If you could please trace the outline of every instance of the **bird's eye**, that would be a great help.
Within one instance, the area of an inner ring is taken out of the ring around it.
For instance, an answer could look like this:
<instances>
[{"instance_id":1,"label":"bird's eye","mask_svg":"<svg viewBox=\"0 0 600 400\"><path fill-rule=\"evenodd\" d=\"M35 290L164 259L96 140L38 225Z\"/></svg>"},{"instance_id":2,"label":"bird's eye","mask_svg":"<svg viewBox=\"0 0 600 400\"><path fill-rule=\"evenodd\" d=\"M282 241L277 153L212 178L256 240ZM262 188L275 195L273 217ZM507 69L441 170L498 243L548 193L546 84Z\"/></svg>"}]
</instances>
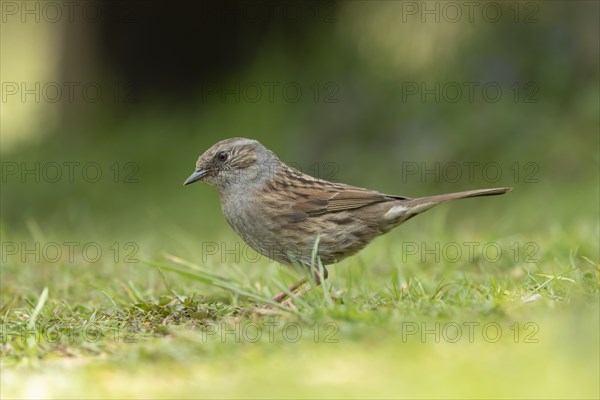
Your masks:
<instances>
[{"instance_id":1,"label":"bird's eye","mask_svg":"<svg viewBox=\"0 0 600 400\"><path fill-rule=\"evenodd\" d=\"M227 160L229 155L228 154L227 152L223 151L219 153L218 153L217 157L218 161L219 161L223 162Z\"/></svg>"}]
</instances>

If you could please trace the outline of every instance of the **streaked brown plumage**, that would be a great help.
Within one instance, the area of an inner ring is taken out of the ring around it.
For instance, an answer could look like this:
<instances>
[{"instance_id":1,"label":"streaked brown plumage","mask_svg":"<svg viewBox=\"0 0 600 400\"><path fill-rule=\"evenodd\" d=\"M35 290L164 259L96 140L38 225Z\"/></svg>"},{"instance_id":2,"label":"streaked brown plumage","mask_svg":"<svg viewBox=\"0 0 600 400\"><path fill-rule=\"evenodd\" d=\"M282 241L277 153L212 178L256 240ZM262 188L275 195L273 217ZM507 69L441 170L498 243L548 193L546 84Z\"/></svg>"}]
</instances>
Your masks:
<instances>
[{"instance_id":1,"label":"streaked brown plumage","mask_svg":"<svg viewBox=\"0 0 600 400\"><path fill-rule=\"evenodd\" d=\"M227 221L246 243L260 253L284 264L300 263L310 268L315 240L319 237L317 254L323 265L331 264L356 253L376 237L387 232L405 221L443 201L471 197L504 194L511 188L485 189L417 198L388 195L358 187L316 179L284 164L269 150L255 140L240 138L232 138L216 143L197 160L195 172L185 181L185 185L201 180L217 188L223 213ZM282 301L285 295L280 294L275 300Z\"/></svg>"}]
</instances>

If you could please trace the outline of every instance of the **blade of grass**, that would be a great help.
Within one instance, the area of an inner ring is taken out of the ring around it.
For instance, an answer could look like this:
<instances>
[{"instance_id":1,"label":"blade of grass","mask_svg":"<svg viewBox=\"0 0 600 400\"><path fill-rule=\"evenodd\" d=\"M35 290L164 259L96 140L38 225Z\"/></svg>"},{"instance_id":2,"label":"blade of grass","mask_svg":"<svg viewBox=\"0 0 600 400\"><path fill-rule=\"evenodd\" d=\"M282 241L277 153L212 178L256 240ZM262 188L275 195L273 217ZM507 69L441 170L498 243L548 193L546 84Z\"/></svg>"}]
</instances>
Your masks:
<instances>
[{"instance_id":1,"label":"blade of grass","mask_svg":"<svg viewBox=\"0 0 600 400\"><path fill-rule=\"evenodd\" d=\"M27 324L28 331L35 331L36 325L36 321L44 306L48 298L48 288L44 286L44 288L33 311ZM30 355L34 356L37 351L36 343L38 343L36 339L37 335L27 335L26 344L27 342L27 348L31 351Z\"/></svg>"},{"instance_id":2,"label":"blade of grass","mask_svg":"<svg viewBox=\"0 0 600 400\"><path fill-rule=\"evenodd\" d=\"M297 314L297 311L291 309L273 301L269 298L267 298L240 288L229 282L229 281L215 275L202 270L198 266L177 257L182 265L193 269L185 269L171 265L163 264L151 261L144 261L144 263L150 266L179 274L180 275L200 282L227 290L250 299L271 305L285 311Z\"/></svg>"},{"instance_id":3,"label":"blade of grass","mask_svg":"<svg viewBox=\"0 0 600 400\"><path fill-rule=\"evenodd\" d=\"M325 301L329 307L333 307L333 302L330 294L327 287L323 281L325 267L323 265L318 255L318 250L320 239L320 235L317 235L312 249L311 256L311 268L318 271L319 277L321 281L321 287L324 297Z\"/></svg>"},{"instance_id":4,"label":"blade of grass","mask_svg":"<svg viewBox=\"0 0 600 400\"><path fill-rule=\"evenodd\" d=\"M35 327L36 320L38 316L42 310L48 298L48 289L49 288L45 287L42 292L34 309L32 313L29 321L27 326L29 330L33 330Z\"/></svg>"}]
</instances>

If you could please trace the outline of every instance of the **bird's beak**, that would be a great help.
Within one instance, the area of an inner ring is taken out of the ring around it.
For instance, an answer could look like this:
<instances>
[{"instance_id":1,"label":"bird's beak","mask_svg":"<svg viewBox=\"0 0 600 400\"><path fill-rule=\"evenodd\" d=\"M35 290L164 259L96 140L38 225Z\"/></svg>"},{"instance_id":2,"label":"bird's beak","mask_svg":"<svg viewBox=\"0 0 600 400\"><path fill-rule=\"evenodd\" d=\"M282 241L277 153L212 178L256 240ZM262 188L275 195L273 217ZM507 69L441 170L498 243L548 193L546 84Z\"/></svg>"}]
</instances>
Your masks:
<instances>
[{"instance_id":1,"label":"bird's beak","mask_svg":"<svg viewBox=\"0 0 600 400\"><path fill-rule=\"evenodd\" d=\"M184 185L188 185L200 180L209 173L209 169L198 169L191 175L185 180Z\"/></svg>"}]
</instances>

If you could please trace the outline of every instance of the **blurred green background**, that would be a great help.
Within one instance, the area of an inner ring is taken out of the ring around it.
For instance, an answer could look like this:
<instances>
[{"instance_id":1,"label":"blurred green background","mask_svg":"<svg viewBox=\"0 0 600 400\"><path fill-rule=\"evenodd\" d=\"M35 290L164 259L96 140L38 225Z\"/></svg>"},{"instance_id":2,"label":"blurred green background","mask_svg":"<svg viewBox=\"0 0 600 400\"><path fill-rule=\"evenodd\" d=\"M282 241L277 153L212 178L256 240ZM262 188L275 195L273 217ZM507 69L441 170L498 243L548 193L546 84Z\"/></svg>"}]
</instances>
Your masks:
<instances>
[{"instance_id":1,"label":"blurred green background","mask_svg":"<svg viewBox=\"0 0 600 400\"><path fill-rule=\"evenodd\" d=\"M429 240L474 239L516 238L521 243L536 242L543 260L588 258L598 264L599 176L599 3L594 1L510 2L421 2L379 1L207 2L183 5L166 2L74 2L72 10L63 4L3 1L1 35L1 140L2 176L0 232L2 237L2 313L32 307L45 286L53 299L101 310L111 307L106 291L120 304L128 302L127 285L137 287L148 300L168 292L157 272L139 264L171 254L203 264L202 242L222 242L232 247L240 242L221 216L216 192L205 185L182 186L198 156L215 142L238 135L259 140L283 160L312 175L410 197L487 187L512 186L515 190L504 197L453 204L411 221L361 260L377 260L378 265L396 265L384 256L397 240ZM6 243L16 243L20 250L36 243L101 243L105 253L100 263L90 263L78 256L75 262L50 262L7 252ZM208 290L168 274L170 286L183 293ZM232 263L256 280L262 265L246 265L242 262ZM222 272L228 267L214 258L204 265ZM121 252L112 263L110 245L116 242ZM139 263L126 263L125 256L131 249ZM334 277L340 269L353 267L345 264L332 268ZM599 393L596 386L579 394ZM597 338L597 328L591 329L588 338ZM376 271L391 276L393 268ZM456 177L452 166L461 166ZM597 342L591 354L597 357Z\"/></svg>"},{"instance_id":2,"label":"blurred green background","mask_svg":"<svg viewBox=\"0 0 600 400\"><path fill-rule=\"evenodd\" d=\"M143 3L105 4L97 23L83 2L75 9L72 24L65 11L60 23L43 22L44 6L40 6L41 22L21 21L20 9L8 15L2 29L2 160L18 163L19 172L3 176L2 227L8 234L25 229L27 220L70 233L86 225L104 233L136 235L160 225L166 235L171 226L206 238L225 227L217 212L216 199L209 188L181 186L200 154L216 141L233 136L253 137L284 159L313 174L315 162L324 168L335 163L334 179L388 192L414 196L484 186L517 186L510 199L494 204L522 216L515 230L536 228L541 220L589 219L597 214L598 140L598 5L594 2L576 2L573 6L561 1L545 3L514 3L486 8L483 2L471 11L458 3L367 2L294 2L278 7L253 2L175 6L163 2L147 7ZM457 182L418 174L402 179L403 168L414 162L433 168L435 163L496 162L502 167L498 182L486 181L478 167L471 183L465 168ZM42 169L48 161L61 164L62 177L55 183L44 179ZM82 178L84 163L97 162L103 175L96 184ZM23 161L27 169L40 162L40 184L20 176ZM73 183L68 181L66 162L79 162ZM136 183L122 183L130 172ZM523 183L530 173L537 183ZM525 163L535 163L535 169L525 169ZM526 197L532 201L525 205L519 200Z\"/></svg>"}]
</instances>

